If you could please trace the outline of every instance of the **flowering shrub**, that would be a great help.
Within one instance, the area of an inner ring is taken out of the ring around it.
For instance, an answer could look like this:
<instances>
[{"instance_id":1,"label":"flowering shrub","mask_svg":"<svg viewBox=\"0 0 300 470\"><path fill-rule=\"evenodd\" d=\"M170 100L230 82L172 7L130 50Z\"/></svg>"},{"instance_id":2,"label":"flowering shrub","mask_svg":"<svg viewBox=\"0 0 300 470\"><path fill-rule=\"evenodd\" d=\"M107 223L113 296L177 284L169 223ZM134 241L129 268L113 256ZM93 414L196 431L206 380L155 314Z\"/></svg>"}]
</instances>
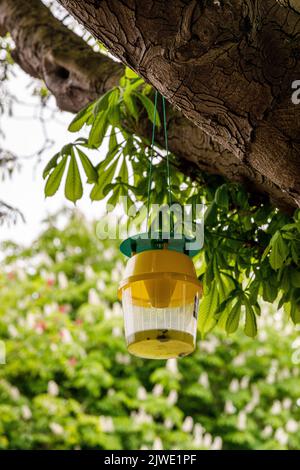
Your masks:
<instances>
[{"instance_id":1,"label":"flowering shrub","mask_svg":"<svg viewBox=\"0 0 300 470\"><path fill-rule=\"evenodd\" d=\"M1 302L0 307L0 340L4 341L6 352L6 364L0 364L0 449L144 449L299 449L300 387L299 373L300 353L300 340L298 334L281 312L270 313L269 306L264 305L262 310L268 309L268 315L262 315L259 336L254 340L238 334L227 336L216 333L200 341L194 354L181 360L145 361L128 355L123 336L123 325L120 304L116 301L117 285L124 266L116 245L111 242L97 240L94 230L78 215L71 218L63 230L59 230L51 219L48 223L48 228L30 248L23 248L7 242L3 245L6 255L0 271Z\"/></svg>"}]
</instances>

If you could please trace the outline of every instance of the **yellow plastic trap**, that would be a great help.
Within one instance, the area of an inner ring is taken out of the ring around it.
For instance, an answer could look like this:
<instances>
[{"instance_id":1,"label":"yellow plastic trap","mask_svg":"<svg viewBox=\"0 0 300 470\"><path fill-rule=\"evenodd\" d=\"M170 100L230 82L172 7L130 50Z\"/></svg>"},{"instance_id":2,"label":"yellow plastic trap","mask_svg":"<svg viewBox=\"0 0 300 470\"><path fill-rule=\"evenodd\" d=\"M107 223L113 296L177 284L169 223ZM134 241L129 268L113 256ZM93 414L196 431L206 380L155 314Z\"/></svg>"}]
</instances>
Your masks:
<instances>
[{"instance_id":1,"label":"yellow plastic trap","mask_svg":"<svg viewBox=\"0 0 300 470\"><path fill-rule=\"evenodd\" d=\"M128 262L125 271L125 278L120 284L118 293L123 307L126 339L129 352L136 356L145 358L166 359L176 357L182 357L191 353L195 349L197 325L198 307L199 299L202 291L201 284L197 278L193 262L187 254L168 248L168 244L163 244L160 249L150 249L144 246L145 251L133 253ZM123 253L128 254L128 250L120 245Z\"/></svg>"}]
</instances>

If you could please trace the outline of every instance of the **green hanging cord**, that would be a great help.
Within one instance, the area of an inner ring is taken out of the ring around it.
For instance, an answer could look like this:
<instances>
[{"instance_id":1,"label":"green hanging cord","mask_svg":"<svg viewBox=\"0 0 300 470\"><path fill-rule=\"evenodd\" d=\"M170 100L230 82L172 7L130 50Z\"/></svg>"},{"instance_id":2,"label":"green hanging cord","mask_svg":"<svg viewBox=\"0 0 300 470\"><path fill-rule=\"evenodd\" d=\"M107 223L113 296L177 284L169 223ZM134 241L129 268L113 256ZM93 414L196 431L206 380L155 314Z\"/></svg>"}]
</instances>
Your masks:
<instances>
[{"instance_id":1,"label":"green hanging cord","mask_svg":"<svg viewBox=\"0 0 300 470\"><path fill-rule=\"evenodd\" d=\"M164 128L165 144L166 153L167 171L167 184L168 194L170 213L170 218L171 230L173 233L174 229L174 227L173 212L171 217L171 206L172 204L171 187L170 168L169 159L168 142L167 129L166 110L165 99L162 95L163 115Z\"/></svg>"},{"instance_id":2,"label":"green hanging cord","mask_svg":"<svg viewBox=\"0 0 300 470\"><path fill-rule=\"evenodd\" d=\"M155 132L156 124L157 103L158 97L158 92L156 89L155 93L154 108L153 118L152 137L151 148L149 164L148 188L147 205L147 223L146 225L148 229L149 218L150 208L150 195L151 191L152 175L152 167L154 151Z\"/></svg>"}]
</instances>

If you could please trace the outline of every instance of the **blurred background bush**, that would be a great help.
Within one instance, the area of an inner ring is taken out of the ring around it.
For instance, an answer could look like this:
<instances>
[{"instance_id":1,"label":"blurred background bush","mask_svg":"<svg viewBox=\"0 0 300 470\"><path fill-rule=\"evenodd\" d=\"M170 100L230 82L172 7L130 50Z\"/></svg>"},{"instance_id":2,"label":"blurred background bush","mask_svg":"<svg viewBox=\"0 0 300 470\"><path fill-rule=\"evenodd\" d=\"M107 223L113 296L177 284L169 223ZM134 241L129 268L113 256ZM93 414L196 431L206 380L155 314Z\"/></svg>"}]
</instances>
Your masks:
<instances>
[{"instance_id":1,"label":"blurred background bush","mask_svg":"<svg viewBox=\"0 0 300 470\"><path fill-rule=\"evenodd\" d=\"M4 243L2 247L4 253L0 271L1 302L0 307L0 337L6 349L6 364L0 364L0 449L286 449L299 449L300 387L299 375L300 351L300 338L297 329L285 319L283 313L274 309L273 315L262 315L258 338L252 341L241 333L229 337L215 332L203 340L199 339L195 354L181 360L147 361L128 356L123 335L122 312L116 293L124 262L115 242L97 240L94 226L87 224L81 214L68 216L68 223L62 227L58 216L47 220L45 230L31 247L25 248L10 242ZM273 309L267 303L262 310Z\"/></svg>"}]
</instances>

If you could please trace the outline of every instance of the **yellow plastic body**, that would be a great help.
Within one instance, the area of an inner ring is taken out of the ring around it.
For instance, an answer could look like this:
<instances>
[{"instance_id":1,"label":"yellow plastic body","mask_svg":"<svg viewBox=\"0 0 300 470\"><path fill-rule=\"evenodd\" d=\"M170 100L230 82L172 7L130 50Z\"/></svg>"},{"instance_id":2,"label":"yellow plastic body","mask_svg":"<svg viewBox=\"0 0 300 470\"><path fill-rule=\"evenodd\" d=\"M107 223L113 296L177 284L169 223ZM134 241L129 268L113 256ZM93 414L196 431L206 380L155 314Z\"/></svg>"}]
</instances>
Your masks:
<instances>
[{"instance_id":1,"label":"yellow plastic body","mask_svg":"<svg viewBox=\"0 0 300 470\"><path fill-rule=\"evenodd\" d=\"M129 260L126 267L124 279L120 284L118 293L120 300L123 298L126 337L129 352L140 357L166 359L170 357L177 357L189 354L195 349L195 336L190 331L181 330L182 318L186 323L186 316L195 314L193 309L198 307L198 300L201 295L202 287L197 277L193 262L187 255L166 249L160 250L149 250L133 255ZM141 317L151 311L151 326L147 321L141 323L138 330L132 331L126 331L126 325L130 320L130 315L135 315L135 324L138 324L137 312L141 312ZM160 318L162 314L167 318L167 325L174 325L169 328L160 327L161 321L157 322L157 328L153 328L155 321L155 315ZM176 314L179 318L176 324ZM178 328L173 326L178 324Z\"/></svg>"}]
</instances>

